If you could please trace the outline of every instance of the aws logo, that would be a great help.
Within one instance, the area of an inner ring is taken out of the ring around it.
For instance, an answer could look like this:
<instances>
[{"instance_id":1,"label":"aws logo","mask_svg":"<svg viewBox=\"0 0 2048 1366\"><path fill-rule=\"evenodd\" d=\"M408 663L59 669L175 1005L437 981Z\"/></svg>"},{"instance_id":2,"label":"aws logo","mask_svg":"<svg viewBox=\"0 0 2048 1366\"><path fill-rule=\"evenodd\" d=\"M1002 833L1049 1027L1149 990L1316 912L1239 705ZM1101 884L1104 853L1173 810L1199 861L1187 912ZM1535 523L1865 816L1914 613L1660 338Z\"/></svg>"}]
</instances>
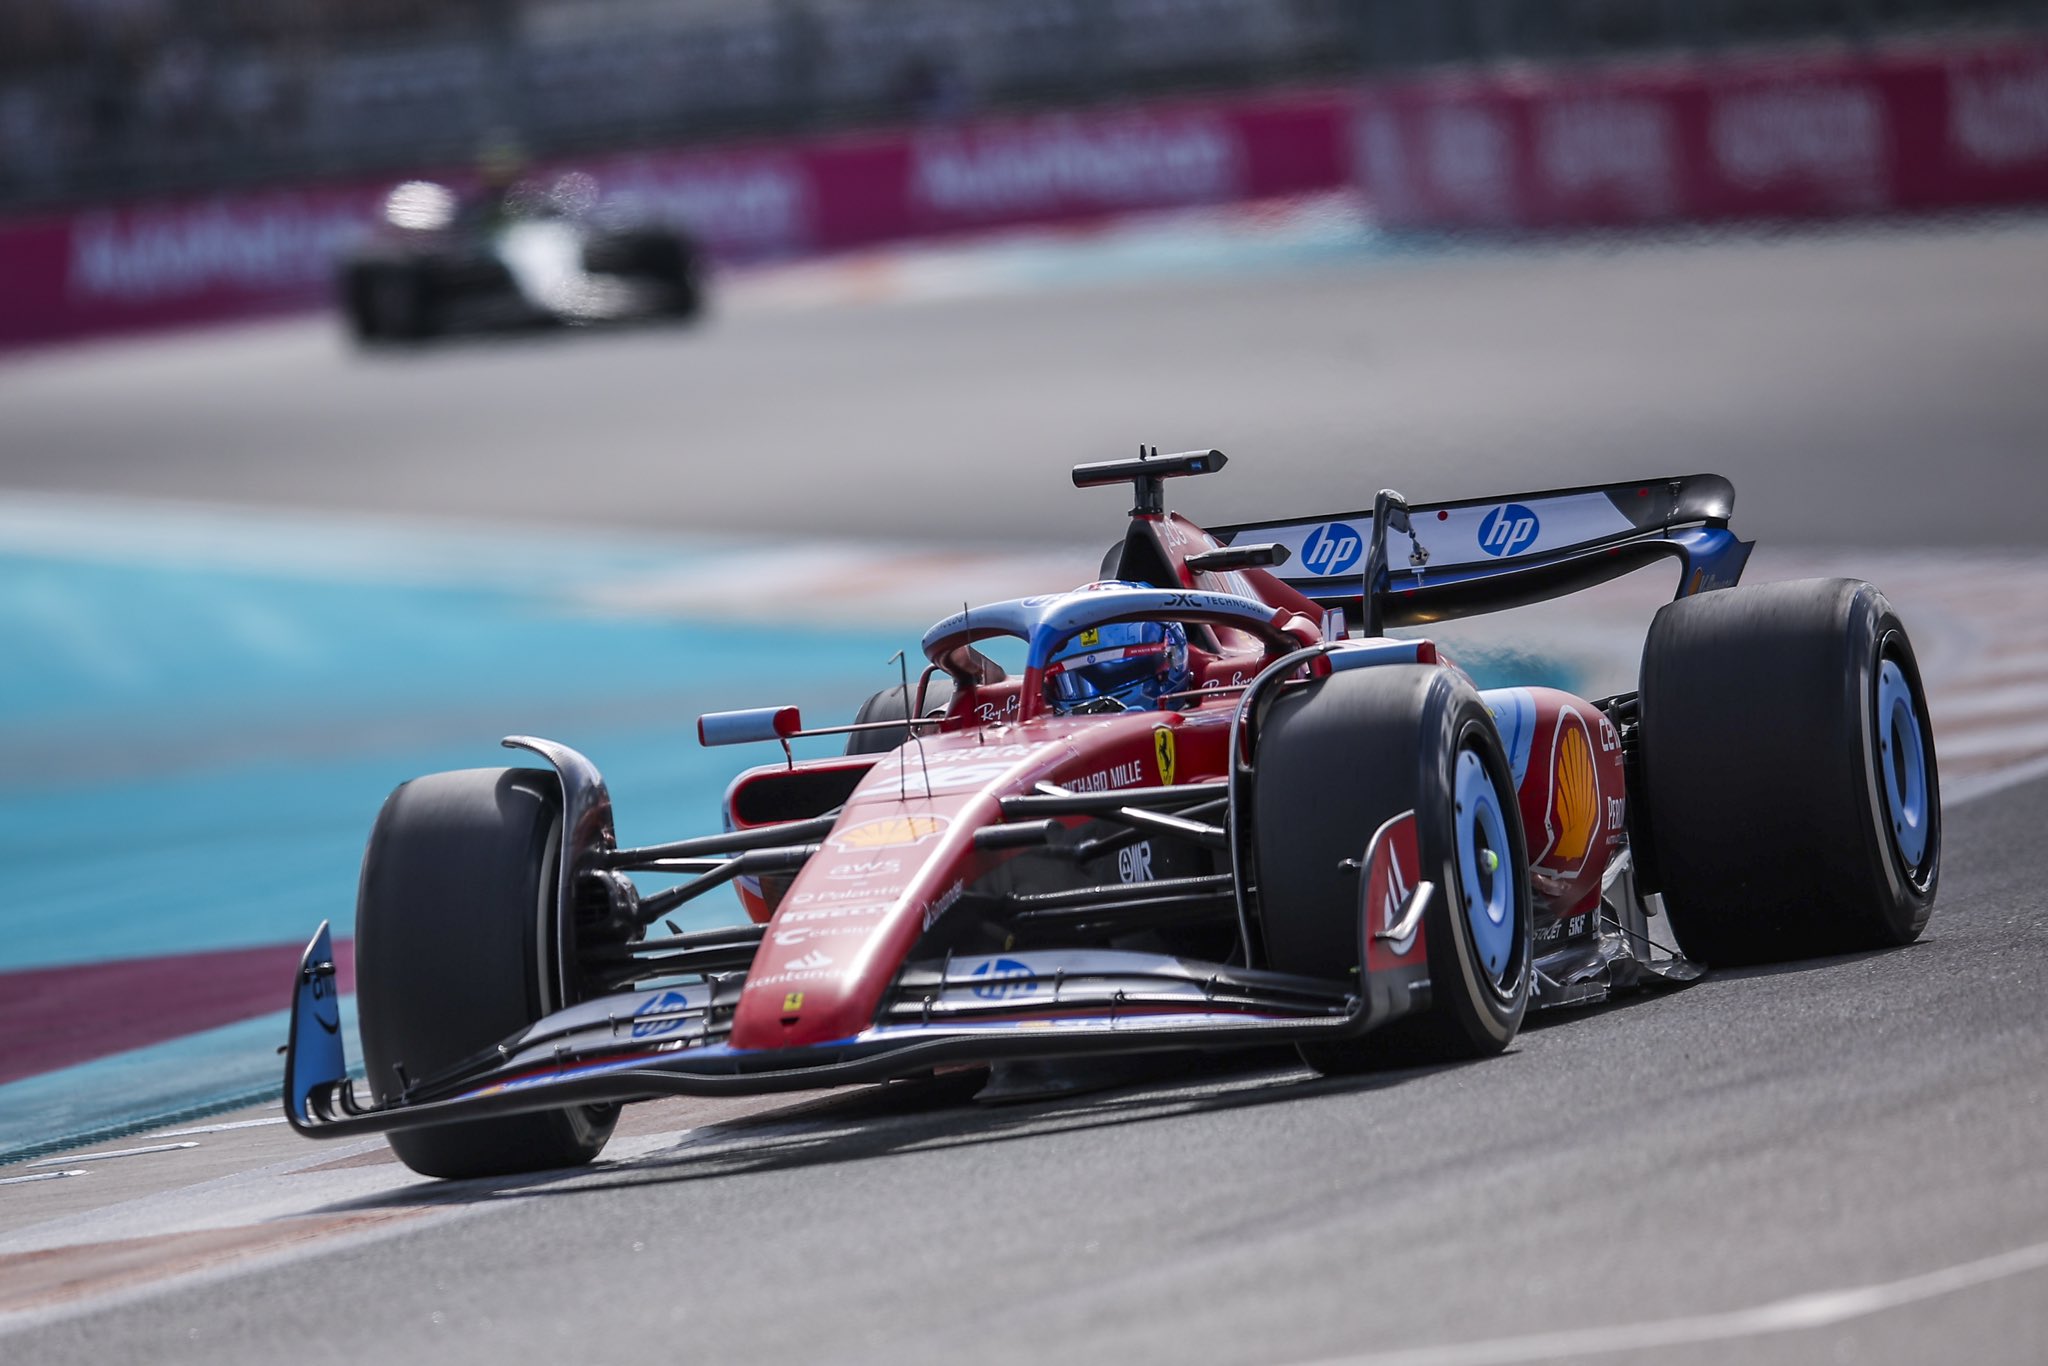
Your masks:
<instances>
[{"instance_id":1,"label":"aws logo","mask_svg":"<svg viewBox=\"0 0 2048 1366\"><path fill-rule=\"evenodd\" d=\"M1490 510L1481 521L1478 533L1479 547L1485 553L1498 557L1512 556L1529 547L1540 533L1540 520L1532 510L1520 504L1504 504Z\"/></svg>"},{"instance_id":2,"label":"aws logo","mask_svg":"<svg viewBox=\"0 0 2048 1366\"><path fill-rule=\"evenodd\" d=\"M1302 544L1301 563L1309 573L1319 576L1332 576L1358 567L1364 546L1364 539L1353 527L1340 521L1320 525L1312 529Z\"/></svg>"}]
</instances>

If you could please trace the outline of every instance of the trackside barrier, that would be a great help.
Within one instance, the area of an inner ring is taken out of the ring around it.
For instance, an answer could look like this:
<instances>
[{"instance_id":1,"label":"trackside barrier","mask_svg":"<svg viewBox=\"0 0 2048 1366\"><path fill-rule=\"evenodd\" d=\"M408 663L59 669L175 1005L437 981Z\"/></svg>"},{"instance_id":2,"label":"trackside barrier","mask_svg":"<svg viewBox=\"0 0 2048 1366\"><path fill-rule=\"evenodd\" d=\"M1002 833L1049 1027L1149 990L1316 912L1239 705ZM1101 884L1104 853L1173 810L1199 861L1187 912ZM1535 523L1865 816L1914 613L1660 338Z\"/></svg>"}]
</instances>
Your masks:
<instances>
[{"instance_id":1,"label":"trackside barrier","mask_svg":"<svg viewBox=\"0 0 2048 1366\"><path fill-rule=\"evenodd\" d=\"M1597 69L1494 72L1250 97L1168 101L1110 110L1047 114L822 140L610 155L540 168L589 171L611 193L691 226L721 261L790 259L896 240L1357 187L1375 213L1393 226L1543 229L1751 217L1819 217L2048 201L2048 43L1703 61ZM102 208L0 224L0 347L231 319L317 306L325 300L333 254L369 221L389 181L248 192Z\"/></svg>"},{"instance_id":2,"label":"trackside barrier","mask_svg":"<svg viewBox=\"0 0 2048 1366\"><path fill-rule=\"evenodd\" d=\"M1392 225L1539 229L1755 218L1809 218L2048 201L2048 44L1988 48L1730 60L1566 73L1552 71L1406 83L1368 91L1359 100L1353 133L1354 177L1382 219Z\"/></svg>"}]
</instances>

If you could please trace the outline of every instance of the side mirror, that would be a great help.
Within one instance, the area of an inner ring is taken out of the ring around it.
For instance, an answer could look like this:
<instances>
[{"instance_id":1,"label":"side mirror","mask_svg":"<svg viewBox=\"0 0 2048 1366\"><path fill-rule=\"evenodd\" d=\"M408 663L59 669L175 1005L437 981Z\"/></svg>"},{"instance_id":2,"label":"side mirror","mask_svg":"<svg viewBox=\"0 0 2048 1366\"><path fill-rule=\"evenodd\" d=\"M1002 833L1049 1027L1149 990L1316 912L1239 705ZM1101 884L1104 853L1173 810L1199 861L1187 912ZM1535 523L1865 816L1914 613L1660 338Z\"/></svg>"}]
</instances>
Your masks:
<instances>
[{"instance_id":1,"label":"side mirror","mask_svg":"<svg viewBox=\"0 0 2048 1366\"><path fill-rule=\"evenodd\" d=\"M785 741L802 730L799 708L793 706L782 706L700 714L697 725L700 744L707 747L768 741Z\"/></svg>"}]
</instances>

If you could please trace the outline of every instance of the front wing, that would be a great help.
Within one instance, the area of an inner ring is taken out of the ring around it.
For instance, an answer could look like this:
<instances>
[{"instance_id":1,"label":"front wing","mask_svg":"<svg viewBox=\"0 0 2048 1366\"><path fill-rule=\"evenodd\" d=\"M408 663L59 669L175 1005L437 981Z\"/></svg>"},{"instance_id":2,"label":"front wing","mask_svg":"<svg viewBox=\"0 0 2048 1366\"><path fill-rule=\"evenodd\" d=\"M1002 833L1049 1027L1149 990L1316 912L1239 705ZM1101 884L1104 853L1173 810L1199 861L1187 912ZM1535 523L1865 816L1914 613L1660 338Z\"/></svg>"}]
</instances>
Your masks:
<instances>
[{"instance_id":1,"label":"front wing","mask_svg":"<svg viewBox=\"0 0 2048 1366\"><path fill-rule=\"evenodd\" d=\"M738 986L652 988L571 1006L440 1077L414 1082L391 1104L364 1104L351 1080L339 1030L331 933L324 923L302 957L293 1001L285 1078L286 1115L297 1131L320 1138L415 1127L514 1113L678 1095L723 1095L820 1089L917 1075L939 1065L1090 1054L1226 1047L1353 1037L1429 1004L1425 958L1339 982L1121 950L1036 951L911 963L904 968L875 1024L853 1037L801 1048L750 1051L725 1044L716 1022ZM1389 922L1415 925L1436 889L1426 880L1401 889L1399 915L1387 916L1385 890L1362 877L1359 903L1360 963L1385 962L1371 950ZM1389 821L1364 863L1373 869L1379 841L1391 838Z\"/></svg>"}]
</instances>

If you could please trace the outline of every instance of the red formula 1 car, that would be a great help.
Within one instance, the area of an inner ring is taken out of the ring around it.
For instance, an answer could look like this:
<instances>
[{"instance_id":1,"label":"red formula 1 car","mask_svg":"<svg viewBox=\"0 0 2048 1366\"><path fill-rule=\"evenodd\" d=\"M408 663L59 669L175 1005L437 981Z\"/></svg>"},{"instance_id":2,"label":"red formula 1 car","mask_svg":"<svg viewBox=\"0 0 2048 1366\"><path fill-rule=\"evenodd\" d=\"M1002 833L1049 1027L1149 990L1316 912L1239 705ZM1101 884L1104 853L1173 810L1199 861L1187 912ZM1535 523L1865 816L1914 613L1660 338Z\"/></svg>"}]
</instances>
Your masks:
<instances>
[{"instance_id":1,"label":"red formula 1 car","mask_svg":"<svg viewBox=\"0 0 2048 1366\"><path fill-rule=\"evenodd\" d=\"M358 1002L367 1085L346 1079L327 927L308 946L294 998L285 1093L293 1126L316 1137L382 1130L412 1168L439 1177L495 1174L589 1161L603 1147L621 1102L666 1095L793 1090L910 1076L945 1065L1291 1041L1315 1069L1342 1072L1503 1050L1530 1008L1592 1001L1651 980L1688 980L1703 962L1767 960L1911 941L1929 916L1940 862L1939 798L1928 710L1907 635L1881 593L1849 579L1733 587L1751 547L1728 531L1732 487L1708 475L1412 507L1384 492L1372 512L1207 530L1163 509L1163 480L1221 469L1221 453L1154 454L1075 469L1076 485L1133 483L1137 501L1105 583L960 611L925 633L923 675L870 700L856 724L806 732L793 707L710 714L698 723L706 744L850 733L849 754L748 769L729 787L723 833L636 849L617 848L605 784L588 759L552 741L510 738L549 766L440 773L400 786L380 813L363 863L356 931ZM1539 686L1481 691L1427 639L1387 637L1386 629L1510 607L1609 579L1668 557L1679 562L1681 593L1650 625L1637 692L1593 701ZM688 900L732 883L751 923L707 932L650 934ZM977 645L1014 637L1022 671L1010 676ZM650 892L632 876L660 873L686 880ZM1685 957L1658 946L1663 916Z\"/></svg>"}]
</instances>

